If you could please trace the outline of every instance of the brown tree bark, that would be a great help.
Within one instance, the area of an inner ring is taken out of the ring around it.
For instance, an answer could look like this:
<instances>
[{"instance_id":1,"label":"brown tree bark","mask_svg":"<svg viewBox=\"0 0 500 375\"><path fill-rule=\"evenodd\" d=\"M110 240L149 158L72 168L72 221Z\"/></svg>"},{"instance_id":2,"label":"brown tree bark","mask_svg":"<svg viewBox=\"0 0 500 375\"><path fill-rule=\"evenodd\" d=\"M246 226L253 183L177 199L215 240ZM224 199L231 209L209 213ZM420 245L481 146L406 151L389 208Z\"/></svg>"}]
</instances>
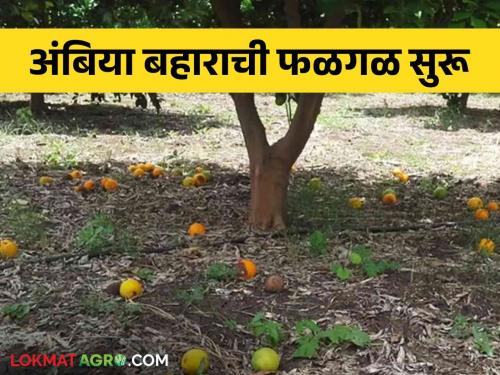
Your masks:
<instances>
[{"instance_id":1,"label":"brown tree bark","mask_svg":"<svg viewBox=\"0 0 500 375\"><path fill-rule=\"evenodd\" d=\"M45 111L46 107L44 99L44 94L42 93L32 93L30 97L30 108L33 116L37 117L38 116L42 115Z\"/></svg>"},{"instance_id":2,"label":"brown tree bark","mask_svg":"<svg viewBox=\"0 0 500 375\"><path fill-rule=\"evenodd\" d=\"M301 153L309 138L320 110L324 94L301 94L298 100L297 107L288 130L284 137L272 145L269 145L264 127L255 104L254 94L231 94L233 99L238 117L242 130L250 162L251 196L249 220L251 226L263 229L280 229L286 226L286 201L290 169ZM240 9L240 1L232 0L212 0L212 6L223 27L243 27ZM287 17L289 27L301 27L299 0L286 0L284 9Z\"/></svg>"}]
</instances>

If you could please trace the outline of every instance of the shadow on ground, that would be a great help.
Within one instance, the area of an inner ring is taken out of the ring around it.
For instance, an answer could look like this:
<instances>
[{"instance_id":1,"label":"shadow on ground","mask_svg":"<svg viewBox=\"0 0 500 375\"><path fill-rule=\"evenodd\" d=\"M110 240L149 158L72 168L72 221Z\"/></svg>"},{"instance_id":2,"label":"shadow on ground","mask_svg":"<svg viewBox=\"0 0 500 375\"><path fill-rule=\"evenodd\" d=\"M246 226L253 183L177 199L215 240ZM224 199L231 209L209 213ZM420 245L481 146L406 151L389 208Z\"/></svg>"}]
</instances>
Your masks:
<instances>
[{"instance_id":1,"label":"shadow on ground","mask_svg":"<svg viewBox=\"0 0 500 375\"><path fill-rule=\"evenodd\" d=\"M189 135L204 129L233 126L225 120L209 113L185 113L178 111L163 109L158 115L153 108L143 109L105 103L73 104L48 104L48 111L35 121L30 119L22 120L16 113L19 109L27 108L29 104L24 101L11 101L9 102L0 102L0 121L10 125L12 132L35 133L39 131L60 134L78 135L85 134L139 134L143 136L151 136L160 137L167 136L173 132L183 135Z\"/></svg>"},{"instance_id":2,"label":"shadow on ground","mask_svg":"<svg viewBox=\"0 0 500 375\"><path fill-rule=\"evenodd\" d=\"M456 130L467 128L473 129L482 132L496 132L500 131L500 109L467 108L462 116L444 106L425 105L423 106L406 106L393 108L391 107L367 108L353 108L353 112L358 112L367 117L395 117L402 116L419 118L417 117L429 118L427 125L430 128L447 130L451 129Z\"/></svg>"},{"instance_id":3,"label":"shadow on ground","mask_svg":"<svg viewBox=\"0 0 500 375\"><path fill-rule=\"evenodd\" d=\"M0 297L0 304L26 303L32 308L24 319L0 319L0 330L11 339L0 342L0 353L44 352L113 353L169 353L172 371L177 371L181 355L188 348L202 346L211 351L212 372L218 374L239 374L247 370L251 352L265 342L251 334L247 324L258 311L265 311L269 319L281 322L286 339L279 345L283 370L299 374L321 374L326 368L337 374L348 369L354 373L375 364L392 373L398 368L410 373L426 373L430 369L444 372L484 373L498 366L498 359L479 356L467 340L457 340L448 334L456 314L463 314L493 330L499 320L498 255L491 258L480 257L473 249L479 237L490 235L498 242L498 214L487 223L475 223L464 202L472 195L498 199L500 180L484 186L473 180L460 181L451 176L427 176L411 178L406 186L390 179L368 180L358 178L356 171L343 169L298 170L292 177L289 196L290 228L286 233L271 234L249 231L246 224L246 204L249 198L249 178L243 172L214 165L205 166L214 176L213 182L198 188L183 188L180 177L136 180L129 175L124 164L82 165L88 179L111 175L120 181L120 189L114 194L99 190L83 195L72 190L74 183L64 179L66 172L49 170L45 165L17 164L0 164L0 219L3 236L14 236L20 228L13 228L9 208L13 201L28 207L38 207L48 222L47 241L27 243L17 237L24 253L14 261L15 266L2 269L3 288L10 292ZM295 323L302 319L315 319L324 327L342 323L358 326L373 336L374 344L361 350L346 345L328 351L326 346L319 349L321 361L291 359L297 343L289 338ZM81 254L74 241L81 229L97 213L108 215L115 224L134 238L137 248L134 254L112 246L111 252L90 258ZM351 280L342 283L329 272L331 262L346 262L347 251L357 243L371 247L376 258L396 261L402 266L399 271L368 279L355 270ZM214 262L234 264L239 256L254 259L260 271L255 279L245 282L235 280L207 282L205 272ZM126 277L142 275L147 292L133 304L124 303L108 286ZM283 293L271 294L262 291L264 276L277 273L284 275L288 285ZM312 256L309 246L309 234L319 229L327 235L328 241L323 253ZM194 221L204 222L208 230L205 237L192 239L186 236L186 228ZM386 206L380 202L380 193L392 187L399 197L398 205ZM348 208L346 199L353 196L366 197L365 209L358 211ZM402 351L414 355L416 360L404 361L380 353L380 344L394 354ZM436 185L447 183L450 196L437 201L431 193ZM48 187L38 186L38 177L43 174L54 176L56 182ZM324 181L321 188L313 191L306 185L313 175ZM197 164L196 160L177 164L188 174ZM75 258L43 260L61 253L75 254ZM143 369L142 374L158 373L158 368ZM201 297L192 296L196 287L201 288ZM33 232L34 225L19 220ZM138 273L137 269L148 269L149 273Z\"/></svg>"}]
</instances>

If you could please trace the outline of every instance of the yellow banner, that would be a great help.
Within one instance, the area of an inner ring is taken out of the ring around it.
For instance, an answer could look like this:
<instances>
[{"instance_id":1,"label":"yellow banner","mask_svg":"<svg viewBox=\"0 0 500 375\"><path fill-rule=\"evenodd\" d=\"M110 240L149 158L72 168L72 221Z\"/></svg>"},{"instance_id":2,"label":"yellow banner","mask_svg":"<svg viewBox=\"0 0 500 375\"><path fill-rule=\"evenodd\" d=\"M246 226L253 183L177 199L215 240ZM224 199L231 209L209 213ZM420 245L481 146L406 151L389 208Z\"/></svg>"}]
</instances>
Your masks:
<instances>
[{"instance_id":1,"label":"yellow banner","mask_svg":"<svg viewBox=\"0 0 500 375\"><path fill-rule=\"evenodd\" d=\"M500 92L500 29L0 29L2 47L0 61L0 92L354 92Z\"/></svg>"}]
</instances>

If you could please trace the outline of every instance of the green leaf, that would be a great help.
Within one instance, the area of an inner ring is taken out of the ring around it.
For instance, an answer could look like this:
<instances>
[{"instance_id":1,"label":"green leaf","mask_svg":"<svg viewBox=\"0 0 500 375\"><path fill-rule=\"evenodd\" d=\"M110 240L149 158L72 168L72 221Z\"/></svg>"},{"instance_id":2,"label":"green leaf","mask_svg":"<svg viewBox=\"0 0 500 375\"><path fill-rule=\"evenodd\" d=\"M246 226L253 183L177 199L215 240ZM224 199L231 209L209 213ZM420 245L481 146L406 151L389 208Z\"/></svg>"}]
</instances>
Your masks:
<instances>
[{"instance_id":1,"label":"green leaf","mask_svg":"<svg viewBox=\"0 0 500 375\"><path fill-rule=\"evenodd\" d=\"M486 330L480 326L474 323L472 330L473 335L474 339L474 344L477 349L482 353L490 357L494 356L494 348L493 348L490 336Z\"/></svg>"},{"instance_id":2,"label":"green leaf","mask_svg":"<svg viewBox=\"0 0 500 375\"><path fill-rule=\"evenodd\" d=\"M370 344L371 340L368 334L356 327L352 327L347 325L336 325L331 329L323 331L320 336L322 338L326 338L334 345L338 345L344 343L351 343L359 347L365 347Z\"/></svg>"},{"instance_id":3,"label":"green leaf","mask_svg":"<svg viewBox=\"0 0 500 375\"><path fill-rule=\"evenodd\" d=\"M356 327L352 327L351 337L350 341L355 345L359 347L364 347L368 346L371 342L370 336L366 333Z\"/></svg>"},{"instance_id":4,"label":"green leaf","mask_svg":"<svg viewBox=\"0 0 500 375\"><path fill-rule=\"evenodd\" d=\"M472 17L471 20L471 25L475 28L487 28L487 26L486 22L476 17Z\"/></svg>"},{"instance_id":5,"label":"green leaf","mask_svg":"<svg viewBox=\"0 0 500 375\"><path fill-rule=\"evenodd\" d=\"M21 13L21 17L25 20L29 22L33 21L34 20L34 16L32 12L26 11L22 11Z\"/></svg>"},{"instance_id":6,"label":"green leaf","mask_svg":"<svg viewBox=\"0 0 500 375\"><path fill-rule=\"evenodd\" d=\"M316 256L324 254L327 246L327 238L325 234L323 232L319 231L315 231L310 235L309 240L309 244L311 253Z\"/></svg>"},{"instance_id":7,"label":"green leaf","mask_svg":"<svg viewBox=\"0 0 500 375\"><path fill-rule=\"evenodd\" d=\"M21 320L22 319L28 315L32 307L28 304L22 303L18 303L20 304L13 304L5 306L4 307L0 309L0 312L4 315L11 317L13 319Z\"/></svg>"},{"instance_id":8,"label":"green leaf","mask_svg":"<svg viewBox=\"0 0 500 375\"><path fill-rule=\"evenodd\" d=\"M449 28L464 28L466 27L466 23L463 21L459 22L452 22L449 24L448 25Z\"/></svg>"},{"instance_id":9,"label":"green leaf","mask_svg":"<svg viewBox=\"0 0 500 375\"><path fill-rule=\"evenodd\" d=\"M344 281L348 280L351 276L351 271L341 265L337 263L335 263L331 265L330 271L331 273L336 275L336 276L339 280Z\"/></svg>"},{"instance_id":10,"label":"green leaf","mask_svg":"<svg viewBox=\"0 0 500 375\"><path fill-rule=\"evenodd\" d=\"M363 270L365 274L369 277L374 277L378 275L380 271L378 264L378 263L375 262L371 260L367 261L368 262L363 263Z\"/></svg>"},{"instance_id":11,"label":"green leaf","mask_svg":"<svg viewBox=\"0 0 500 375\"><path fill-rule=\"evenodd\" d=\"M339 267L336 272L336 276L341 280L344 281L348 280L351 276L351 271L343 267Z\"/></svg>"},{"instance_id":12,"label":"green leaf","mask_svg":"<svg viewBox=\"0 0 500 375\"><path fill-rule=\"evenodd\" d=\"M467 20L471 18L472 17L472 13L470 12L458 12L453 15L452 21L458 21Z\"/></svg>"},{"instance_id":13,"label":"green leaf","mask_svg":"<svg viewBox=\"0 0 500 375\"><path fill-rule=\"evenodd\" d=\"M320 345L320 338L312 336L304 336L298 340L298 348L294 352L292 356L294 358L303 358L310 359L316 357L318 349Z\"/></svg>"},{"instance_id":14,"label":"green leaf","mask_svg":"<svg viewBox=\"0 0 500 375\"><path fill-rule=\"evenodd\" d=\"M344 325L337 325L332 328L324 331L323 333L322 331L321 337L326 338L328 338L331 343L332 344L337 345L349 340L351 336L351 327Z\"/></svg>"},{"instance_id":15,"label":"green leaf","mask_svg":"<svg viewBox=\"0 0 500 375\"><path fill-rule=\"evenodd\" d=\"M354 252L358 254L362 259L362 263L363 261L371 259L372 255L372 252L370 248L364 245L355 245L351 250L351 252Z\"/></svg>"},{"instance_id":16,"label":"green leaf","mask_svg":"<svg viewBox=\"0 0 500 375\"><path fill-rule=\"evenodd\" d=\"M496 1L491 1L486 3L485 2L485 7L492 10L500 12L500 2Z\"/></svg>"},{"instance_id":17,"label":"green leaf","mask_svg":"<svg viewBox=\"0 0 500 375\"><path fill-rule=\"evenodd\" d=\"M263 337L263 341L267 342L269 344L274 347L278 346L283 339L284 335L282 325L276 322L265 319L263 312L256 314L249 324L251 330L255 337Z\"/></svg>"},{"instance_id":18,"label":"green leaf","mask_svg":"<svg viewBox=\"0 0 500 375\"><path fill-rule=\"evenodd\" d=\"M462 339L468 337L470 333L468 320L465 316L461 315L457 315L454 320L452 327L449 333L451 336Z\"/></svg>"},{"instance_id":19,"label":"green leaf","mask_svg":"<svg viewBox=\"0 0 500 375\"><path fill-rule=\"evenodd\" d=\"M317 323L312 320L302 320L298 322L297 322L295 326L295 330L298 335L301 335L305 333L303 332L309 331L314 335L318 334L321 330L321 329Z\"/></svg>"},{"instance_id":20,"label":"green leaf","mask_svg":"<svg viewBox=\"0 0 500 375\"><path fill-rule=\"evenodd\" d=\"M365 274L369 277L374 277L379 275L385 272L399 269L400 267L399 263L395 262L377 261L370 260L365 262L362 267Z\"/></svg>"}]
</instances>

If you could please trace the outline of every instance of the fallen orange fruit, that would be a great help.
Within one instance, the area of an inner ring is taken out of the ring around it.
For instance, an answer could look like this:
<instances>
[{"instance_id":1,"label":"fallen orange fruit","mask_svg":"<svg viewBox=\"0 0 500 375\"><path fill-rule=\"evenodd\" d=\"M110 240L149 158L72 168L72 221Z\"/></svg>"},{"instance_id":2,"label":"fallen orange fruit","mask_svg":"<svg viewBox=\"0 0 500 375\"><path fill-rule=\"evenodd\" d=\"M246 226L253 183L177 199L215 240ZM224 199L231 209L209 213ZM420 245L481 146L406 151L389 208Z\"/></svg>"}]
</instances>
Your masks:
<instances>
[{"instance_id":1,"label":"fallen orange fruit","mask_svg":"<svg viewBox=\"0 0 500 375\"><path fill-rule=\"evenodd\" d=\"M206 229L204 225L200 223L194 223L189 226L188 231L189 236L193 237L199 235L203 235L206 233Z\"/></svg>"},{"instance_id":2,"label":"fallen orange fruit","mask_svg":"<svg viewBox=\"0 0 500 375\"><path fill-rule=\"evenodd\" d=\"M111 178L104 178L100 181L102 181L102 185L105 190L109 192L113 192L117 190L119 185L117 181Z\"/></svg>"},{"instance_id":3,"label":"fallen orange fruit","mask_svg":"<svg viewBox=\"0 0 500 375\"><path fill-rule=\"evenodd\" d=\"M72 180L78 180L83 178L82 172L79 170L73 170L68 174L68 178Z\"/></svg>"},{"instance_id":4,"label":"fallen orange fruit","mask_svg":"<svg viewBox=\"0 0 500 375\"><path fill-rule=\"evenodd\" d=\"M348 202L350 207L354 209L361 209L364 207L365 203L365 199L364 198L356 197L352 197L354 198L350 198Z\"/></svg>"},{"instance_id":5,"label":"fallen orange fruit","mask_svg":"<svg viewBox=\"0 0 500 375\"><path fill-rule=\"evenodd\" d=\"M191 187L195 186L195 181L193 177L188 177L190 176L183 178L182 185L185 187Z\"/></svg>"},{"instance_id":6,"label":"fallen orange fruit","mask_svg":"<svg viewBox=\"0 0 500 375\"><path fill-rule=\"evenodd\" d=\"M135 298L139 296L143 293L143 288L142 284L138 281L132 278L130 278L123 281L120 285L119 292L121 297L125 299L131 299Z\"/></svg>"},{"instance_id":7,"label":"fallen orange fruit","mask_svg":"<svg viewBox=\"0 0 500 375\"><path fill-rule=\"evenodd\" d=\"M54 180L52 177L48 176L41 176L39 179L39 184L43 186L48 186L52 184Z\"/></svg>"},{"instance_id":8,"label":"fallen orange fruit","mask_svg":"<svg viewBox=\"0 0 500 375\"><path fill-rule=\"evenodd\" d=\"M472 197L467 201L467 205L469 209L474 210L476 210L483 207L483 202L481 198L477 197Z\"/></svg>"},{"instance_id":9,"label":"fallen orange fruit","mask_svg":"<svg viewBox=\"0 0 500 375\"><path fill-rule=\"evenodd\" d=\"M159 167L156 167L152 170L151 175L154 178L158 178L164 175L165 174L163 168Z\"/></svg>"},{"instance_id":10,"label":"fallen orange fruit","mask_svg":"<svg viewBox=\"0 0 500 375\"><path fill-rule=\"evenodd\" d=\"M397 176L400 182L405 183L407 183L409 180L409 176L407 175L408 174L402 173Z\"/></svg>"},{"instance_id":11,"label":"fallen orange fruit","mask_svg":"<svg viewBox=\"0 0 500 375\"><path fill-rule=\"evenodd\" d=\"M496 245L495 244L491 239L486 238L482 238L479 242L477 249L479 252L484 251L485 251L490 254L494 252L495 250Z\"/></svg>"},{"instance_id":12,"label":"fallen orange fruit","mask_svg":"<svg viewBox=\"0 0 500 375\"><path fill-rule=\"evenodd\" d=\"M142 169L146 172L152 172L155 167L154 163L148 162L144 164L143 165Z\"/></svg>"},{"instance_id":13,"label":"fallen orange fruit","mask_svg":"<svg viewBox=\"0 0 500 375\"><path fill-rule=\"evenodd\" d=\"M136 168L132 173L134 177L138 179L143 178L145 174L145 170L141 168Z\"/></svg>"},{"instance_id":14,"label":"fallen orange fruit","mask_svg":"<svg viewBox=\"0 0 500 375\"><path fill-rule=\"evenodd\" d=\"M9 240L10 239L5 239L0 241L0 257L8 259L8 258L12 258L16 256L18 252L18 247L15 241Z\"/></svg>"},{"instance_id":15,"label":"fallen orange fruit","mask_svg":"<svg viewBox=\"0 0 500 375\"><path fill-rule=\"evenodd\" d=\"M494 212L499 211L500 207L499 203L495 201L491 201L487 204L486 208L490 211Z\"/></svg>"},{"instance_id":16,"label":"fallen orange fruit","mask_svg":"<svg viewBox=\"0 0 500 375\"><path fill-rule=\"evenodd\" d=\"M476 209L474 216L476 220L485 221L489 219L489 211L486 209L478 209L477 211Z\"/></svg>"},{"instance_id":17,"label":"fallen orange fruit","mask_svg":"<svg viewBox=\"0 0 500 375\"><path fill-rule=\"evenodd\" d=\"M95 182L92 180L86 180L82 185L85 190L88 191L94 190L95 186Z\"/></svg>"},{"instance_id":18,"label":"fallen orange fruit","mask_svg":"<svg viewBox=\"0 0 500 375\"><path fill-rule=\"evenodd\" d=\"M400 177L398 176L404 173L402 169L398 167L393 169L392 173L394 177Z\"/></svg>"},{"instance_id":19,"label":"fallen orange fruit","mask_svg":"<svg viewBox=\"0 0 500 375\"><path fill-rule=\"evenodd\" d=\"M395 193L387 193L383 195L382 200L384 204L392 205L393 204L397 203L397 197Z\"/></svg>"},{"instance_id":20,"label":"fallen orange fruit","mask_svg":"<svg viewBox=\"0 0 500 375\"><path fill-rule=\"evenodd\" d=\"M204 173L198 173L193 176L195 186L201 186L205 184L206 184L207 180Z\"/></svg>"},{"instance_id":21,"label":"fallen orange fruit","mask_svg":"<svg viewBox=\"0 0 500 375\"><path fill-rule=\"evenodd\" d=\"M257 270L256 264L251 260L249 259L240 259L237 265L238 269L240 270L241 276L243 279L248 280L252 279L256 276Z\"/></svg>"}]
</instances>

